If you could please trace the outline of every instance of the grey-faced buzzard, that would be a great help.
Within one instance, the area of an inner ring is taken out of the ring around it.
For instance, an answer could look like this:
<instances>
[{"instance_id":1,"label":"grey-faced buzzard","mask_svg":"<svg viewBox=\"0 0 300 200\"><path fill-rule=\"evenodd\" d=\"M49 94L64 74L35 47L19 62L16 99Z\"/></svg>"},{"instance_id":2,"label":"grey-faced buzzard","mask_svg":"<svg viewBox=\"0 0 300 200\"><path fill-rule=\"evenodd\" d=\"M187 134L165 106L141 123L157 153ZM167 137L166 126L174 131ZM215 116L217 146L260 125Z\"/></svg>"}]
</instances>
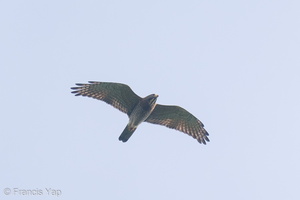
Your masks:
<instances>
[{"instance_id":1,"label":"grey-faced buzzard","mask_svg":"<svg viewBox=\"0 0 300 200\"><path fill-rule=\"evenodd\" d=\"M142 98L135 94L128 85L117 83L91 81L87 84L76 83L77 87L71 87L75 91L71 91L77 96L81 95L101 100L109 104L127 114L129 118L129 122L120 136L118 140L125 142L129 139L140 123L144 122L144 121L155 124L163 125L167 127L181 131L193 137L200 143L206 144L209 140L207 136L209 135L201 121L184 109L178 106L164 105L156 104L156 101L159 95L152 94Z\"/></svg>"}]
</instances>

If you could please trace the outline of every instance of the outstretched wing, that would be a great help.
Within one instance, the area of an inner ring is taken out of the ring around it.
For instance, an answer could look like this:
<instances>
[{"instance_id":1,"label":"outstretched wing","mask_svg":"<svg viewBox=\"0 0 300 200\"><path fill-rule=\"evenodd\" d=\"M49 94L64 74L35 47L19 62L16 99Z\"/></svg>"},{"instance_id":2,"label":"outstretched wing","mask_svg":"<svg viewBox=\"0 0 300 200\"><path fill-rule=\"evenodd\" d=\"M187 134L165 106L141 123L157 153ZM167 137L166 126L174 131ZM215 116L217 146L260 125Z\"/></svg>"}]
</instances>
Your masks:
<instances>
[{"instance_id":1,"label":"outstretched wing","mask_svg":"<svg viewBox=\"0 0 300 200\"><path fill-rule=\"evenodd\" d=\"M123 84L119 83L103 82L88 81L90 82L87 84L77 83L76 85L80 87L72 87L73 91L71 92L75 94L75 96L80 96L78 95L90 97L100 100L101 100L111 105L116 108L125 113L129 116L137 103L141 100L141 97L140 97L134 93L128 85Z\"/></svg>"},{"instance_id":2,"label":"outstretched wing","mask_svg":"<svg viewBox=\"0 0 300 200\"><path fill-rule=\"evenodd\" d=\"M204 126L200 120L184 109L178 106L171 106L161 105L157 104L155 108L148 118L144 121L155 124L163 125L170 128L178 130L187 134L191 136L196 139L200 143L206 144L206 141L209 142L208 136L208 132L204 129Z\"/></svg>"}]
</instances>

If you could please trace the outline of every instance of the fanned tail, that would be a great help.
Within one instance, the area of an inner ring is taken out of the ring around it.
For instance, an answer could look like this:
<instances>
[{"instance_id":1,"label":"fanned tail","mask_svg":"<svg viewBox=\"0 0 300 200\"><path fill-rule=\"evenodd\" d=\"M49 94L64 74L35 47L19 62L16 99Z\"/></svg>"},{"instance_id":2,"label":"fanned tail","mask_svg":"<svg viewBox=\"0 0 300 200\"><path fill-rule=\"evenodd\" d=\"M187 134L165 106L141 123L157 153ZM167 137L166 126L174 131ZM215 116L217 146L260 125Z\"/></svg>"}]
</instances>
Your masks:
<instances>
[{"instance_id":1,"label":"fanned tail","mask_svg":"<svg viewBox=\"0 0 300 200\"><path fill-rule=\"evenodd\" d=\"M128 127L128 124L123 131L119 138L120 141L125 142L130 138L136 129L137 128L134 128L132 129Z\"/></svg>"}]
</instances>

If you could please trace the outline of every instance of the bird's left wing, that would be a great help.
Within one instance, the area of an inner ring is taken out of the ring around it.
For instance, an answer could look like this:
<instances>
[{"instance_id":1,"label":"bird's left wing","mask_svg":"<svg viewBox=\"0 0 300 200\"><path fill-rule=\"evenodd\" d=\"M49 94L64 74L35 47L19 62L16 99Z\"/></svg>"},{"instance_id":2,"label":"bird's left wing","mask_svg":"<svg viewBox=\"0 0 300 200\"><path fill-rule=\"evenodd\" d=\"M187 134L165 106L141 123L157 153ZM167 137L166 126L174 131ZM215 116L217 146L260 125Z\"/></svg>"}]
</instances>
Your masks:
<instances>
[{"instance_id":1,"label":"bird's left wing","mask_svg":"<svg viewBox=\"0 0 300 200\"><path fill-rule=\"evenodd\" d=\"M134 93L128 85L123 84L119 83L103 82L88 81L90 82L87 84L77 83L76 85L80 87L74 87L70 88L73 89L72 94L73 93L77 96L82 95L80 96L85 96L94 98L105 102L125 113L129 116L137 103L141 100L141 97L140 97Z\"/></svg>"},{"instance_id":2,"label":"bird's left wing","mask_svg":"<svg viewBox=\"0 0 300 200\"><path fill-rule=\"evenodd\" d=\"M187 134L191 136L196 139L200 143L206 144L206 141L209 142L208 136L208 132L204 129L204 126L200 120L184 109L178 106L170 106L157 104L153 111L150 115L145 121L150 123L162 125L166 126L170 128L178 130Z\"/></svg>"}]
</instances>

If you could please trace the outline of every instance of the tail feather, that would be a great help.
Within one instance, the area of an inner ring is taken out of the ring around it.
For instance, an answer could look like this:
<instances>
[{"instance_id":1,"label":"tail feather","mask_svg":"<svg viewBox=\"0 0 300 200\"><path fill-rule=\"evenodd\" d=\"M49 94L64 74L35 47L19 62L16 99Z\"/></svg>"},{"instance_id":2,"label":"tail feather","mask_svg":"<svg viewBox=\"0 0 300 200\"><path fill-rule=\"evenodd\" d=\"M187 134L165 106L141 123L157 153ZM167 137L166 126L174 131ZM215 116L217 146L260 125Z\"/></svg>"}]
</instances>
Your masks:
<instances>
[{"instance_id":1,"label":"tail feather","mask_svg":"<svg viewBox=\"0 0 300 200\"><path fill-rule=\"evenodd\" d=\"M134 128L132 129L128 127L128 124L123 131L119 138L120 141L125 142L130 138L136 129L137 128Z\"/></svg>"}]
</instances>

